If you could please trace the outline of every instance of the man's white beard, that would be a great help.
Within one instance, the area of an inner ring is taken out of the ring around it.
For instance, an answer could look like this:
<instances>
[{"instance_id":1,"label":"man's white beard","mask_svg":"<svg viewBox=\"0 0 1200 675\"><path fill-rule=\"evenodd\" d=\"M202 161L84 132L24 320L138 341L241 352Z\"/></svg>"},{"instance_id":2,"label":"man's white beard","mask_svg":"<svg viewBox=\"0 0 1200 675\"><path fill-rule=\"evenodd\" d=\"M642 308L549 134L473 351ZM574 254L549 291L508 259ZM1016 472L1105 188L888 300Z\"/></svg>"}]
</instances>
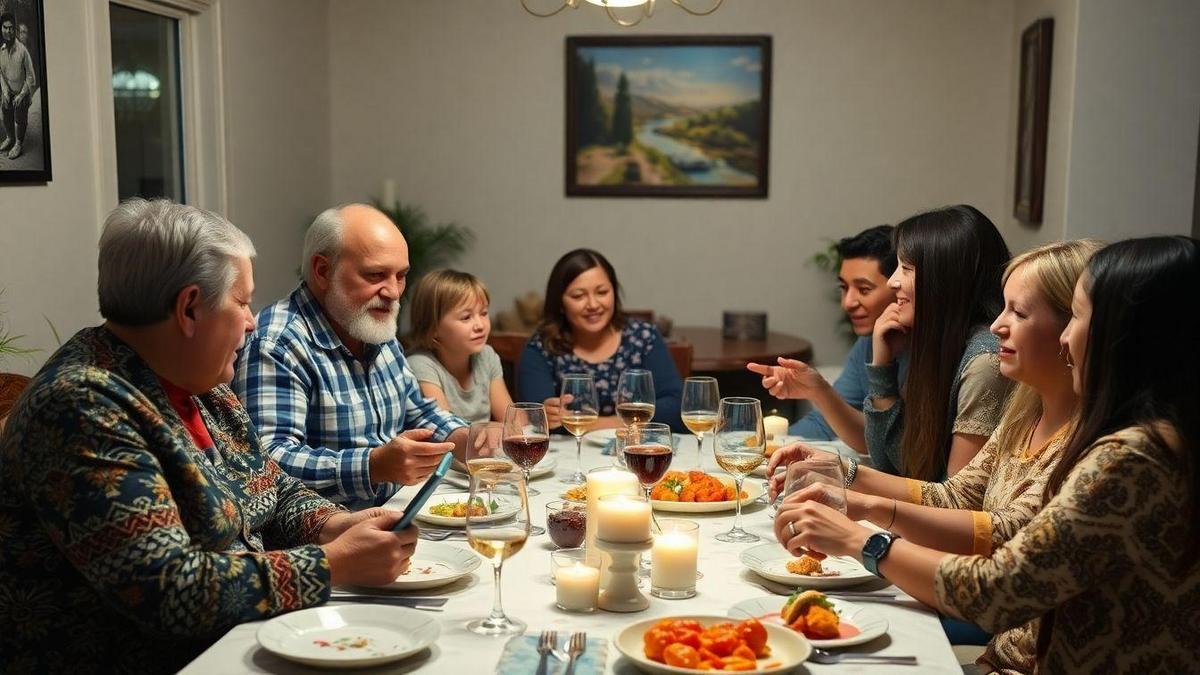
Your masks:
<instances>
[{"instance_id":1,"label":"man's white beard","mask_svg":"<svg viewBox=\"0 0 1200 675\"><path fill-rule=\"evenodd\" d=\"M399 302L388 302L376 296L360 307L355 307L338 282L334 281L331 285L327 298L330 317L339 324L354 338L368 344L382 344L396 338ZM389 309L388 317L376 319L369 311L374 308Z\"/></svg>"}]
</instances>

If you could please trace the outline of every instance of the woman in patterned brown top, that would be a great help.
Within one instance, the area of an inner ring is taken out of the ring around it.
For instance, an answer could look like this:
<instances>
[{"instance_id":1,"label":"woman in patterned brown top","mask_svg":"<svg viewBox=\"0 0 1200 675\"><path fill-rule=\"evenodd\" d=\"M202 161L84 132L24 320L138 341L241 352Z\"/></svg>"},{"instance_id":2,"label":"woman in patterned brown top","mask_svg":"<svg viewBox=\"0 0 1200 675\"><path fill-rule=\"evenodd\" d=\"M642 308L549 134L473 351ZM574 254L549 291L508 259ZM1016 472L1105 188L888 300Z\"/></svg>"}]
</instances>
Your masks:
<instances>
[{"instance_id":1,"label":"woman in patterned brown top","mask_svg":"<svg viewBox=\"0 0 1200 675\"><path fill-rule=\"evenodd\" d=\"M98 291L104 326L82 329L48 360L17 404L0 441L0 629L0 672L170 672L180 668L234 625L322 603L335 583L381 584L392 580L407 567L417 532L389 532L399 514L381 509L349 514L285 474L264 452L244 409L226 385L232 376L235 351L254 324L249 309L254 249L248 237L219 215L164 201L133 200L121 205L108 217L100 242Z\"/></svg>"},{"instance_id":2,"label":"woman in patterned brown top","mask_svg":"<svg viewBox=\"0 0 1200 675\"><path fill-rule=\"evenodd\" d=\"M1046 506L1020 531L988 556L947 554L859 526L841 514L815 501L792 504L776 523L776 534L789 550L854 555L921 601L993 629L1004 630L1040 617L1036 670L1050 672L1187 672L1200 662L1200 564L1200 472L1196 466L1200 452L1200 354L1194 347L1200 327L1200 241L1187 237L1157 237L1119 242L1096 254L1075 288L1071 319L1061 339L1073 367L1073 383L1081 398L1080 417L1045 488Z\"/></svg>"}]
</instances>

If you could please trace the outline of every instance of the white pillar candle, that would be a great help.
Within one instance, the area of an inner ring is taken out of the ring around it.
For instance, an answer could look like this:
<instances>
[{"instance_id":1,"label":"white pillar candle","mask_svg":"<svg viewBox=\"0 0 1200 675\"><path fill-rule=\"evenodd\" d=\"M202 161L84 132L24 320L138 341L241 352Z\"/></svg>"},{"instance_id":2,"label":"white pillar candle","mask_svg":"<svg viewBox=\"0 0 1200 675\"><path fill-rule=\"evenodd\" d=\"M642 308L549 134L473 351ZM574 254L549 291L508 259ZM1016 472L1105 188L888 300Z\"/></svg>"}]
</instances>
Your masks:
<instances>
[{"instance_id":1,"label":"white pillar candle","mask_svg":"<svg viewBox=\"0 0 1200 675\"><path fill-rule=\"evenodd\" d=\"M678 531L665 531L655 537L652 552L651 581L652 587L675 590L689 589L695 586L698 555L698 543L694 534Z\"/></svg>"},{"instance_id":2,"label":"white pillar candle","mask_svg":"<svg viewBox=\"0 0 1200 675\"><path fill-rule=\"evenodd\" d=\"M788 427L788 422L787 418L775 415L763 417L763 424L766 437L765 446L765 454L770 455L780 447L782 439L787 435Z\"/></svg>"},{"instance_id":3,"label":"white pillar candle","mask_svg":"<svg viewBox=\"0 0 1200 675\"><path fill-rule=\"evenodd\" d=\"M618 543L634 543L646 541L650 538L651 508L649 502L643 497L632 497L624 495L610 495L600 500L598 508L598 523L596 535L598 539Z\"/></svg>"},{"instance_id":4,"label":"white pillar candle","mask_svg":"<svg viewBox=\"0 0 1200 675\"><path fill-rule=\"evenodd\" d=\"M555 572L556 598L557 605L562 609L570 611L593 611L596 607L599 592L600 572L598 568L586 565L577 561L571 566L558 567Z\"/></svg>"},{"instance_id":5,"label":"white pillar candle","mask_svg":"<svg viewBox=\"0 0 1200 675\"><path fill-rule=\"evenodd\" d=\"M598 509L601 498L612 495L622 495L637 496L640 491L640 485L635 475L630 472L614 468L594 470L588 473L586 485L587 500L586 541L589 549L596 536L598 516Z\"/></svg>"}]
</instances>

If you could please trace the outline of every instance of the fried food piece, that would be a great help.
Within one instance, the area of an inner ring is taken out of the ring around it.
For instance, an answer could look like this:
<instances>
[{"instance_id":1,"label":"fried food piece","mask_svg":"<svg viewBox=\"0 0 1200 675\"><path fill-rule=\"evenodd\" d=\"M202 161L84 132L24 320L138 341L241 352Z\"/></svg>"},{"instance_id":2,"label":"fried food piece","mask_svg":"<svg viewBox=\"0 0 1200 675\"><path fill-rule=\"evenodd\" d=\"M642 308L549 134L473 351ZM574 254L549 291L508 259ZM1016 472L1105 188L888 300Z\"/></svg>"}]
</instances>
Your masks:
<instances>
[{"instance_id":1,"label":"fried food piece","mask_svg":"<svg viewBox=\"0 0 1200 675\"><path fill-rule=\"evenodd\" d=\"M839 626L840 622L838 615L833 610L817 605L811 605L807 611L805 636L815 639L836 639L840 634Z\"/></svg>"},{"instance_id":2,"label":"fried food piece","mask_svg":"<svg viewBox=\"0 0 1200 675\"><path fill-rule=\"evenodd\" d=\"M822 566L820 561L807 555L804 555L799 558L789 561L785 566L790 573L802 575L820 575L823 571Z\"/></svg>"},{"instance_id":3,"label":"fried food piece","mask_svg":"<svg viewBox=\"0 0 1200 675\"><path fill-rule=\"evenodd\" d=\"M668 665L686 668L697 668L700 663L700 658L698 650L686 644L675 643L668 646L663 653L663 661Z\"/></svg>"}]
</instances>

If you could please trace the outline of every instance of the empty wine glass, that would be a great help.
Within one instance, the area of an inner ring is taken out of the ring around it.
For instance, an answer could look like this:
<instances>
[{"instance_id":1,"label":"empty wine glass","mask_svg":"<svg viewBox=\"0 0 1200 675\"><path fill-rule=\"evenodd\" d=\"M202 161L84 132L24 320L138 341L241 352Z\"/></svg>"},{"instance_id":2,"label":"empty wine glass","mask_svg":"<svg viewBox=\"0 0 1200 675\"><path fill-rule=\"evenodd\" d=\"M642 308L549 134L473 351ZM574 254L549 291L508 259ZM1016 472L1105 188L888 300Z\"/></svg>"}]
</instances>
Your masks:
<instances>
[{"instance_id":1,"label":"empty wine glass","mask_svg":"<svg viewBox=\"0 0 1200 675\"><path fill-rule=\"evenodd\" d=\"M655 411L655 393L653 379L651 372L643 369L630 369L622 372L619 379L615 400L617 414L626 426L652 421Z\"/></svg>"},{"instance_id":2,"label":"empty wine glass","mask_svg":"<svg viewBox=\"0 0 1200 675\"><path fill-rule=\"evenodd\" d=\"M681 405L683 424L697 437L696 469L702 469L702 447L704 434L712 430L716 423L718 405L720 398L717 380L712 377L688 377L684 383Z\"/></svg>"},{"instance_id":3,"label":"empty wine glass","mask_svg":"<svg viewBox=\"0 0 1200 675\"><path fill-rule=\"evenodd\" d=\"M843 465L839 458L831 455L827 458L815 457L795 461L788 465L783 498L810 485L821 483L831 487L819 501L843 513L847 513L847 500Z\"/></svg>"},{"instance_id":4,"label":"empty wine glass","mask_svg":"<svg viewBox=\"0 0 1200 675\"><path fill-rule=\"evenodd\" d=\"M582 438L598 420L598 407L595 383L591 374L568 374L563 376L560 397L564 411L562 423L566 430L575 437L577 449L577 466L573 473L563 478L562 482L570 484L582 484L587 480L582 470L581 444Z\"/></svg>"},{"instance_id":5,"label":"empty wine glass","mask_svg":"<svg viewBox=\"0 0 1200 675\"><path fill-rule=\"evenodd\" d=\"M495 583L493 607L489 616L470 622L466 627L474 633L492 636L522 634L526 628L526 623L506 616L502 606L501 575L503 562L523 548L530 533L530 515L527 494L527 483L522 474L514 471L504 472L481 469L471 475L471 485L468 504L474 504L478 498L482 503L496 503L492 512L468 512L466 516L466 533L470 547L492 563ZM495 516L512 512L512 516L499 519Z\"/></svg>"},{"instance_id":6,"label":"empty wine glass","mask_svg":"<svg viewBox=\"0 0 1200 675\"><path fill-rule=\"evenodd\" d=\"M760 537L741 529L741 501L742 485L745 477L765 461L765 435L760 402L756 399L741 397L728 397L720 400L714 437L714 452L717 463L734 477L735 485L735 521L732 530L715 536L718 541L734 543L751 543L759 541Z\"/></svg>"}]
</instances>

